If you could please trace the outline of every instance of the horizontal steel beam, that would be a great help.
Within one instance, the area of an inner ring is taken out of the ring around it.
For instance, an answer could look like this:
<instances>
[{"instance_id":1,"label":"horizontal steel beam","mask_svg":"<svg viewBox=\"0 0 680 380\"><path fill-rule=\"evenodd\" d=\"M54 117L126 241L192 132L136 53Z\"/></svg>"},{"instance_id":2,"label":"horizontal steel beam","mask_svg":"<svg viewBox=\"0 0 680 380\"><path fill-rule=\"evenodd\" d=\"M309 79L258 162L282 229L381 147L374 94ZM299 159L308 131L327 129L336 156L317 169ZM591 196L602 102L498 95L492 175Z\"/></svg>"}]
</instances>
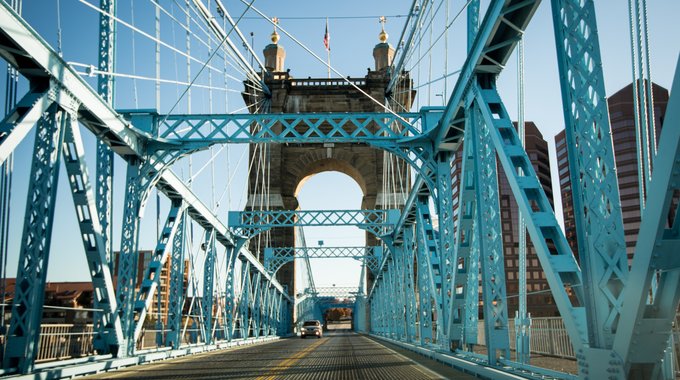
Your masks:
<instances>
[{"instance_id":1,"label":"horizontal steel beam","mask_svg":"<svg viewBox=\"0 0 680 380\"><path fill-rule=\"evenodd\" d=\"M347 257L354 258L361 258L372 255L376 249L382 248L378 246L346 247L323 247L280 247L266 248L266 250L270 250L272 257L285 257L304 258L307 256L310 258L343 258Z\"/></svg>"},{"instance_id":2,"label":"horizontal steel beam","mask_svg":"<svg viewBox=\"0 0 680 380\"><path fill-rule=\"evenodd\" d=\"M185 148L189 144L200 147L216 144L235 143L247 144L264 142L269 143L388 143L394 146L394 142L411 139L423 135L423 127L419 122L421 117L420 113L391 114L387 113L313 113L291 114L210 114L188 115L159 115L151 111L146 112L121 110L122 113L140 120L144 119L150 124L144 128L156 132L157 142L149 145L149 149L171 149L175 146Z\"/></svg>"},{"instance_id":3,"label":"horizontal steel beam","mask_svg":"<svg viewBox=\"0 0 680 380\"><path fill-rule=\"evenodd\" d=\"M399 215L399 210L326 210L304 211L297 210L275 211L268 210L258 211L230 212L228 218L230 228L237 235L249 238L269 229L279 227L337 226L355 226L368 231L379 237L388 238Z\"/></svg>"},{"instance_id":4,"label":"horizontal steel beam","mask_svg":"<svg viewBox=\"0 0 680 380\"><path fill-rule=\"evenodd\" d=\"M316 287L316 297L336 297L340 296L353 297L360 293L360 289L356 287Z\"/></svg>"}]
</instances>

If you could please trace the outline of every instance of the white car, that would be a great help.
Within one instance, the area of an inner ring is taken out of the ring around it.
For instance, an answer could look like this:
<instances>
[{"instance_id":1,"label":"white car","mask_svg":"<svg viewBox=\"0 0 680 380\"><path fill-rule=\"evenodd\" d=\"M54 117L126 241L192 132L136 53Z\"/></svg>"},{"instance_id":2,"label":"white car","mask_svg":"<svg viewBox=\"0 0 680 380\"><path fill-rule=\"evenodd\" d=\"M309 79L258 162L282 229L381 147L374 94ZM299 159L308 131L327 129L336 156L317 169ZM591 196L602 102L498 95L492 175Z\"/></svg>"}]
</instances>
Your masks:
<instances>
[{"instance_id":1,"label":"white car","mask_svg":"<svg viewBox=\"0 0 680 380\"><path fill-rule=\"evenodd\" d=\"M301 330L301 338L305 338L308 336L316 336L317 338L321 338L323 334L322 328L322 324L317 320L310 320L304 322Z\"/></svg>"}]
</instances>

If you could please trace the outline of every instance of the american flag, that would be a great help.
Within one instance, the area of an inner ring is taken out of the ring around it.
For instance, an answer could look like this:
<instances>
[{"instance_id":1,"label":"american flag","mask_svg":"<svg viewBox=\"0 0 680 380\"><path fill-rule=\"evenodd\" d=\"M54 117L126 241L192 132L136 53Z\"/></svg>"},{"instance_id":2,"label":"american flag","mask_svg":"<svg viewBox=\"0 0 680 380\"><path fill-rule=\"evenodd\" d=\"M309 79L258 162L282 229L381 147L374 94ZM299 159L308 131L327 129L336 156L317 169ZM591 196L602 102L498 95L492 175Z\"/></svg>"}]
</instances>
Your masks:
<instances>
[{"instance_id":1,"label":"american flag","mask_svg":"<svg viewBox=\"0 0 680 380\"><path fill-rule=\"evenodd\" d=\"M330 35L328 29L328 18L326 21L326 27L324 36L323 41L323 43L327 51L330 51Z\"/></svg>"}]
</instances>

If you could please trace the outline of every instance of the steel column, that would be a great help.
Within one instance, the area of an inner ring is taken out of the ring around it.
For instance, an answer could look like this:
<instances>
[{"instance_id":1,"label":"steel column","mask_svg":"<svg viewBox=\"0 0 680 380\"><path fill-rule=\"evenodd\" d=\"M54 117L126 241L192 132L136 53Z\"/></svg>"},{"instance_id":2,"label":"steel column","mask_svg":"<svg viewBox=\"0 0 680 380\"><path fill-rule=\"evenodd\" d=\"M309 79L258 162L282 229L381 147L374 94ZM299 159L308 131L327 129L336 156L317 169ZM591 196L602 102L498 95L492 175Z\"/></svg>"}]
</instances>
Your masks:
<instances>
[{"instance_id":1,"label":"steel column","mask_svg":"<svg viewBox=\"0 0 680 380\"><path fill-rule=\"evenodd\" d=\"M106 255L111 266L113 262L111 248L112 222L113 170L113 152L104 140L97 140L96 178L96 202L98 214L102 228L102 237ZM100 9L104 12L100 12L99 39L99 72L106 73L115 72L115 54L116 24L110 15L116 16L116 0L100 0ZM101 74L98 77L98 93L108 105L113 106L114 102L114 76Z\"/></svg>"},{"instance_id":2,"label":"steel column","mask_svg":"<svg viewBox=\"0 0 680 380\"><path fill-rule=\"evenodd\" d=\"M134 335L134 293L137 279L138 261L138 248L139 236L141 193L141 163L136 161L128 164L121 236L121 248L116 261L118 266L117 289L118 312L121 320L124 338L117 354L120 357L134 355L135 343L130 337Z\"/></svg>"},{"instance_id":3,"label":"steel column","mask_svg":"<svg viewBox=\"0 0 680 380\"><path fill-rule=\"evenodd\" d=\"M226 253L227 257L226 260L226 284L225 288L226 298L225 302L226 316L225 324L227 329L226 334L226 339L230 341L233 337L235 324L235 314L236 310L235 299L235 265L236 263L238 246L236 247L226 247Z\"/></svg>"},{"instance_id":4,"label":"steel column","mask_svg":"<svg viewBox=\"0 0 680 380\"><path fill-rule=\"evenodd\" d=\"M458 201L456 239L456 256L449 315L449 338L453 350L463 348L464 344L477 344L477 325L479 304L478 275L479 271L478 254L473 257L474 243L480 239L476 236L477 229L475 225L477 207L475 202L476 188L475 170L477 153L473 142L474 114L468 109L469 120L465 132L461 161L461 169L458 182Z\"/></svg>"},{"instance_id":5,"label":"steel column","mask_svg":"<svg viewBox=\"0 0 680 380\"><path fill-rule=\"evenodd\" d=\"M203 294L201 302L201 311L203 319L204 329L206 335L205 340L205 344L212 344L213 340L213 316L214 294L215 265L216 259L215 234L214 229L205 231L205 240L201 247L205 253L205 257L203 275Z\"/></svg>"},{"instance_id":6,"label":"steel column","mask_svg":"<svg viewBox=\"0 0 680 380\"><path fill-rule=\"evenodd\" d=\"M4 358L5 369L15 368L20 372L26 374L33 370L38 348L46 279L58 182L59 168L65 126L69 116L54 103L39 119L33 152L33 161L31 169L17 275L10 325L7 335L7 343Z\"/></svg>"},{"instance_id":7,"label":"steel column","mask_svg":"<svg viewBox=\"0 0 680 380\"><path fill-rule=\"evenodd\" d=\"M440 153L437 159L437 171L436 176L437 196L436 200L437 204L438 225L439 229L438 252L442 271L441 308L441 313L438 317L438 328L448 341L449 339L449 322L454 279L455 275L454 270L457 260L457 253L455 249L454 236L453 200L452 189L451 163L452 153ZM443 341L439 343L448 347L450 344Z\"/></svg>"},{"instance_id":8,"label":"steel column","mask_svg":"<svg viewBox=\"0 0 680 380\"><path fill-rule=\"evenodd\" d=\"M187 217L186 209L180 212L176 219L176 231L172 240L171 255L168 316L166 340L166 345L171 346L175 349L179 348L182 342L181 332L182 320L182 314L184 302L186 296L184 286L185 260L185 236L187 225L186 221Z\"/></svg>"},{"instance_id":9,"label":"steel column","mask_svg":"<svg viewBox=\"0 0 680 380\"><path fill-rule=\"evenodd\" d=\"M583 289L585 298L588 344L591 349L606 349L611 348L616 331L628 276L628 265L611 133L604 84L594 5L593 0L552 0L552 8L565 122L574 215L576 227L579 259L584 283L588 285Z\"/></svg>"},{"instance_id":10,"label":"steel column","mask_svg":"<svg viewBox=\"0 0 680 380\"><path fill-rule=\"evenodd\" d=\"M475 160L476 214L476 222L479 227L479 244L480 250L479 261L482 274L482 289L485 336L489 364L496 365L499 358L510 358L510 354L505 274L500 215L500 207L498 195L498 187L496 155L490 137L490 131L492 127L485 124L481 117L475 116L476 125L472 125L470 136L472 142L479 157ZM472 113L480 112L473 106Z\"/></svg>"}]
</instances>

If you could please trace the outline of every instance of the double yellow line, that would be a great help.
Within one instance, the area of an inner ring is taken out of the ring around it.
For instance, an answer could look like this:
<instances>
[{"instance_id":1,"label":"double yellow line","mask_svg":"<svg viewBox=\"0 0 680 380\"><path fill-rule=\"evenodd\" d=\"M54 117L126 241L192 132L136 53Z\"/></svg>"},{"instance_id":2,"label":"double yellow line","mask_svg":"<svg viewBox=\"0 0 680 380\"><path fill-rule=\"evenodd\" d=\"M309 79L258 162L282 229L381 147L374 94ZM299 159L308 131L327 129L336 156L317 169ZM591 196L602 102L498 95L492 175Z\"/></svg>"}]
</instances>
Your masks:
<instances>
[{"instance_id":1,"label":"double yellow line","mask_svg":"<svg viewBox=\"0 0 680 380\"><path fill-rule=\"evenodd\" d=\"M278 378L282 372L289 368L293 367L293 365L305 357L309 353L317 348L323 344L328 340L322 339L309 346L303 350L298 352L291 357L285 360L269 370L266 374L257 378L256 380L270 380Z\"/></svg>"}]
</instances>

